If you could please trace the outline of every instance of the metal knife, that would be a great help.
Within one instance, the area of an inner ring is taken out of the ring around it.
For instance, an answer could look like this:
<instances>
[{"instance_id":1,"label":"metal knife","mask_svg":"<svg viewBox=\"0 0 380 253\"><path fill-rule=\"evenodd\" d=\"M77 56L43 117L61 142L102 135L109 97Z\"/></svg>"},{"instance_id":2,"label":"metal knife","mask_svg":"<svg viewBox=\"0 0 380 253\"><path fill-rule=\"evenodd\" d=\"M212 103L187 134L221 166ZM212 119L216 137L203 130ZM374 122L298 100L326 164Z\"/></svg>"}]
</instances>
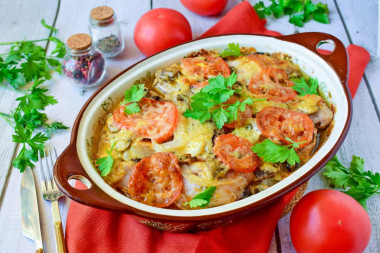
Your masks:
<instances>
[{"instance_id":1,"label":"metal knife","mask_svg":"<svg viewBox=\"0 0 380 253\"><path fill-rule=\"evenodd\" d=\"M21 189L20 194L21 198L21 215L22 229L23 235L29 238L35 242L36 248L37 253L43 253L43 247L41 234L39 214L35 182L34 180L33 173L30 167L27 167L23 173L21 184Z\"/></svg>"}]
</instances>

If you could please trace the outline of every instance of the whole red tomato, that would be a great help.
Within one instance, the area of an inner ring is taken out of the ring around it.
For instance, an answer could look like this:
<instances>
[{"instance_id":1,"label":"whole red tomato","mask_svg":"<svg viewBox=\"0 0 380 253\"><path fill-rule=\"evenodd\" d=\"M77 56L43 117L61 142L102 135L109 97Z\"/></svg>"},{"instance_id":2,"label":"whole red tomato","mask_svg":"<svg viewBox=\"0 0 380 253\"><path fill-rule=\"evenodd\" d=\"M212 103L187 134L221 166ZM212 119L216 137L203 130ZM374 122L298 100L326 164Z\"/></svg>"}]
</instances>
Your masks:
<instances>
[{"instance_id":1,"label":"whole red tomato","mask_svg":"<svg viewBox=\"0 0 380 253\"><path fill-rule=\"evenodd\" d=\"M134 40L138 48L144 55L149 56L163 50L187 41L192 40L192 33L190 25L186 18L180 13L172 9L164 8L158 8L149 11L142 16L137 23L134 32Z\"/></svg>"},{"instance_id":2,"label":"whole red tomato","mask_svg":"<svg viewBox=\"0 0 380 253\"><path fill-rule=\"evenodd\" d=\"M199 15L206 16L214 15L220 13L225 7L228 1L229 0L181 0L181 3L189 10Z\"/></svg>"},{"instance_id":3,"label":"whole red tomato","mask_svg":"<svg viewBox=\"0 0 380 253\"><path fill-rule=\"evenodd\" d=\"M365 210L356 200L349 196L338 191L327 189L322 189L311 192L304 196L295 207L292 212L290 220L290 231L293 244L298 253L325 253L329 252L340 253L356 253L363 252L369 242L371 233L371 224L369 216Z\"/></svg>"}]
</instances>

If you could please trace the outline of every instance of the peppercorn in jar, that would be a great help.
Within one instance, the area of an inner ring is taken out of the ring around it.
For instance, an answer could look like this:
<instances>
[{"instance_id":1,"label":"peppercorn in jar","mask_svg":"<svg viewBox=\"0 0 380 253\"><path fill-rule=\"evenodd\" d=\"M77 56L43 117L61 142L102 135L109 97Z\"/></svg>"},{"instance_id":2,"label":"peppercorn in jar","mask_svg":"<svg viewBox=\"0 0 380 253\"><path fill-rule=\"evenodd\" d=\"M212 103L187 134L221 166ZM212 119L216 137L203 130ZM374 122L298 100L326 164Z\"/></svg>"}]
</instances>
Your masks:
<instances>
[{"instance_id":1,"label":"peppercorn in jar","mask_svg":"<svg viewBox=\"0 0 380 253\"><path fill-rule=\"evenodd\" d=\"M118 21L113 9L107 6L100 6L93 9L92 10L89 17L90 23L90 31L95 43L96 48L103 53L106 58L110 58L115 56L121 53L124 49L124 41L122 37Z\"/></svg>"},{"instance_id":2,"label":"peppercorn in jar","mask_svg":"<svg viewBox=\"0 0 380 253\"><path fill-rule=\"evenodd\" d=\"M75 34L70 37L67 41L67 52L63 60L62 67L63 72L65 75L73 80L83 88L89 88L100 84L105 75L106 70L105 67L105 60L102 54L96 51L93 45L91 36L84 34Z\"/></svg>"}]
</instances>

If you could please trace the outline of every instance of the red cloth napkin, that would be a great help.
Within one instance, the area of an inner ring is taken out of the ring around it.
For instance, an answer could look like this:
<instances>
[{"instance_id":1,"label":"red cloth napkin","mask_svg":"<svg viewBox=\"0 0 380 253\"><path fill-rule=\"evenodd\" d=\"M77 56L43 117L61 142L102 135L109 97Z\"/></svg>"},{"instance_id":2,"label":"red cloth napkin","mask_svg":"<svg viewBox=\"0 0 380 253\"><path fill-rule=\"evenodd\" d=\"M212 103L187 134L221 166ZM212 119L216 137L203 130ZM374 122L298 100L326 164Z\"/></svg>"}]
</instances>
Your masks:
<instances>
[{"instance_id":1,"label":"red cloth napkin","mask_svg":"<svg viewBox=\"0 0 380 253\"><path fill-rule=\"evenodd\" d=\"M84 252L132 252L136 253L145 252L181 252L268 252L275 227L284 207L294 196L296 189L272 204L263 208L241 221L209 231L194 233L175 233L163 232L153 229L141 224L134 218L128 215L91 208L72 201L68 213L66 228L66 237L69 253ZM202 37L220 34L249 33L272 35L282 35L279 33L265 29L265 20L260 20L249 2L245 1L235 7L221 19L218 23L205 33ZM366 50L358 46L350 45L348 51L350 62L349 87L352 95L354 95L358 87L366 66L369 60L369 55Z\"/></svg>"}]
</instances>

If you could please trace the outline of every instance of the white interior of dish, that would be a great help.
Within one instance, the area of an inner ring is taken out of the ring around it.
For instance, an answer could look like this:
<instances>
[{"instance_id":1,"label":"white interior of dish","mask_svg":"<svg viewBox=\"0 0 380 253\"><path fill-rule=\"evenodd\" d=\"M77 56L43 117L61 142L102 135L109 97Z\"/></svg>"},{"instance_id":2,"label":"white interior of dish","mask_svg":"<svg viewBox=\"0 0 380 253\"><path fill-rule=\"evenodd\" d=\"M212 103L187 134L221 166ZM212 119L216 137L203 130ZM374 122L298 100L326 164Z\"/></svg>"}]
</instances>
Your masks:
<instances>
[{"instance_id":1,"label":"white interior of dish","mask_svg":"<svg viewBox=\"0 0 380 253\"><path fill-rule=\"evenodd\" d=\"M217 37L204 39L186 44L170 49L145 60L132 68L120 76L101 91L92 101L84 113L79 126L78 138L76 142L79 158L84 168L91 179L110 196L119 201L135 208L139 209L155 214L167 215L181 217L206 216L218 213L234 210L275 194L304 175L316 165L333 147L341 135L348 118L348 105L344 90L337 75L331 67L323 60L307 49L297 44L284 41L269 37L265 37L250 35L228 35ZM98 124L98 116L105 115L101 107L102 103L110 97L114 99L121 97L125 90L131 86L135 80L145 76L147 71L153 73L158 69L179 61L190 52L197 51L203 48L207 50L218 49L221 51L231 42L238 43L242 46L250 47L254 47L261 52L282 52L292 56L294 60L301 68L305 72L313 77L317 77L320 82L324 82L328 90L331 94L331 102L335 105L336 111L334 118L335 124L331 135L325 143L306 164L289 176L275 185L259 193L238 201L232 203L217 207L195 210L176 210L152 207L135 201L119 193L110 186L105 183L94 167L87 153L86 144L86 140L95 135L92 130L94 125Z\"/></svg>"}]
</instances>

